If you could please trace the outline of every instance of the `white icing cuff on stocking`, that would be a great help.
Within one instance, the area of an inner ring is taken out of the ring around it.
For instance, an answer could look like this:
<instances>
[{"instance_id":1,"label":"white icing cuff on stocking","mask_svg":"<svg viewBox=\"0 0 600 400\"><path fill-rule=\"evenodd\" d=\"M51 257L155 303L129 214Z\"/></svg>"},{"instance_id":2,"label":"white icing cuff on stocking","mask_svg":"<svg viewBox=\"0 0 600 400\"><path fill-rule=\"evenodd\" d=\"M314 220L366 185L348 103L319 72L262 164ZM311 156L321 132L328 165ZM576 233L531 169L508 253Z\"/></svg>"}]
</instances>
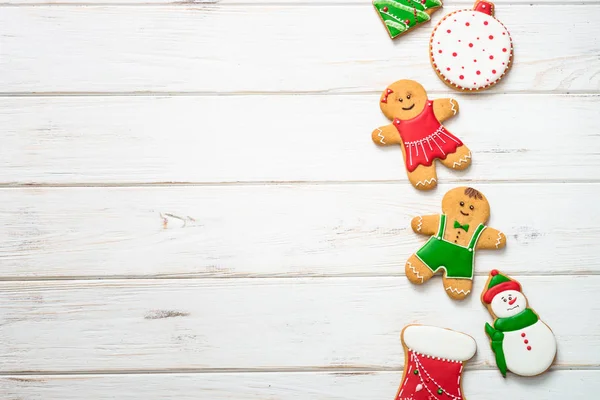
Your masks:
<instances>
[{"instance_id":1,"label":"white icing cuff on stocking","mask_svg":"<svg viewBox=\"0 0 600 400\"><path fill-rule=\"evenodd\" d=\"M409 325L402 331L402 341L409 349L428 356L457 361L465 361L473 357L476 351L476 343L472 337L466 334L438 327L419 325Z\"/></svg>"}]
</instances>

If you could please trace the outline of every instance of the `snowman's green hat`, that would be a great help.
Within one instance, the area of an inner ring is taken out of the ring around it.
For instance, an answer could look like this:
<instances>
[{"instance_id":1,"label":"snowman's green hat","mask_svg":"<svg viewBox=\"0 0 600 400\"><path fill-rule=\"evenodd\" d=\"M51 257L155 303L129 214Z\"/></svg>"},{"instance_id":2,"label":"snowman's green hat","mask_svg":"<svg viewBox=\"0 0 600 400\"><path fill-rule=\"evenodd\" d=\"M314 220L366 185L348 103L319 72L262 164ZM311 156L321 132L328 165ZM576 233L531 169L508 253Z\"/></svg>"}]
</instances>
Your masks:
<instances>
[{"instance_id":1,"label":"snowman's green hat","mask_svg":"<svg viewBox=\"0 0 600 400\"><path fill-rule=\"evenodd\" d=\"M508 290L514 290L521 291L521 287L519 283L499 273L499 271L494 269L490 273L489 285L488 286L482 297L483 302L490 304L495 295L501 292Z\"/></svg>"}]
</instances>

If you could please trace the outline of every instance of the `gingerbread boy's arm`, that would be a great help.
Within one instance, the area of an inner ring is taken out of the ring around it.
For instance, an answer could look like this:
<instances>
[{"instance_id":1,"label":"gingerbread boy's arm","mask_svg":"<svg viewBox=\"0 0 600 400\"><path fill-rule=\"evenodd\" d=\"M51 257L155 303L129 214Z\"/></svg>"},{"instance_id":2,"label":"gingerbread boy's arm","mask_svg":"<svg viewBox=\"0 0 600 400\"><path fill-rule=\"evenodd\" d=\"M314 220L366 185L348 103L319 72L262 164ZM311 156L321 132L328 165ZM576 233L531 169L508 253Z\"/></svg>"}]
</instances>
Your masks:
<instances>
[{"instance_id":1,"label":"gingerbread boy's arm","mask_svg":"<svg viewBox=\"0 0 600 400\"><path fill-rule=\"evenodd\" d=\"M374 143L380 146L396 145L400 145L402 142L398 131L393 124L388 124L390 125L383 126L376 129L372 132L372 139Z\"/></svg>"},{"instance_id":2,"label":"gingerbread boy's arm","mask_svg":"<svg viewBox=\"0 0 600 400\"><path fill-rule=\"evenodd\" d=\"M434 235L437 233L439 224L440 215L425 215L423 216L418 216L413 218L411 222L411 227L414 232L426 235Z\"/></svg>"},{"instance_id":3,"label":"gingerbread boy's arm","mask_svg":"<svg viewBox=\"0 0 600 400\"><path fill-rule=\"evenodd\" d=\"M493 228L486 227L481 234L478 240L476 245L476 249L500 249L506 247L506 238L505 234Z\"/></svg>"},{"instance_id":4,"label":"gingerbread boy's arm","mask_svg":"<svg viewBox=\"0 0 600 400\"><path fill-rule=\"evenodd\" d=\"M454 116L458 113L459 109L458 103L455 99L447 98L442 99L437 99L433 101L433 108L435 116L440 123Z\"/></svg>"}]
</instances>

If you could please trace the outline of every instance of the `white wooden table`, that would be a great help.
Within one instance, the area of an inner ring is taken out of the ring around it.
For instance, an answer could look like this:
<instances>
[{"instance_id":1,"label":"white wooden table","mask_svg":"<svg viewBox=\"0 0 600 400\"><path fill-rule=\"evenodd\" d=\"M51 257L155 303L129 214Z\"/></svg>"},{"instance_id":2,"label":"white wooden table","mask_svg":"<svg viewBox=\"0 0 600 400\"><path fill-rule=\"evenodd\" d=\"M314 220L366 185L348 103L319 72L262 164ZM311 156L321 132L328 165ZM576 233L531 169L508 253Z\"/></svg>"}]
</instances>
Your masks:
<instances>
[{"instance_id":1,"label":"white wooden table","mask_svg":"<svg viewBox=\"0 0 600 400\"><path fill-rule=\"evenodd\" d=\"M424 26L392 43L368 0L224 0L216 4L162 0L3 0L0 14L0 400L144 399L393 400L404 364L399 332L408 323L436 324L470 333L478 342L478 353L464 375L467 399L591 399L600 397L600 214L597 207L600 190L600 1L497 0L496 16L510 29L516 48L515 65L505 81L487 93L475 95L452 94L461 103L461 115L447 125L473 149L473 167L458 175L439 168L440 187L432 193L417 193L406 180L399 149L381 149L371 144L370 131L386 121L378 109L378 95L387 84L404 77L421 81L434 98L451 94L429 66L426 43L433 25ZM507 233L509 247L503 252L479 252L474 294L461 303L448 300L438 278L423 287L410 286L403 274L405 260L425 240L408 229L411 215L437 212L443 192L457 185L472 185L485 193L492 205L491 224ZM500 377L482 327L490 318L478 297L488 271L497 267L521 281L534 309L554 329L560 347L557 361L549 373L537 378ZM433 23L452 10L472 7L470 0L450 2L433 16Z\"/></svg>"}]
</instances>

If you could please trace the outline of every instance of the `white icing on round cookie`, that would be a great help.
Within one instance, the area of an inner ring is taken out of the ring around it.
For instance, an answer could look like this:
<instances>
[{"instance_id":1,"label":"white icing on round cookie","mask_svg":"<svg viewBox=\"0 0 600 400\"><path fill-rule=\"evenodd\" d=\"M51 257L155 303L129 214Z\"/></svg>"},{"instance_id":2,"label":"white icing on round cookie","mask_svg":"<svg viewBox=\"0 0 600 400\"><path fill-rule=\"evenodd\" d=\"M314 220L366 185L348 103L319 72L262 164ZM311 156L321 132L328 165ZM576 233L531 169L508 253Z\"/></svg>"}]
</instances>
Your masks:
<instances>
[{"instance_id":1,"label":"white icing on round cookie","mask_svg":"<svg viewBox=\"0 0 600 400\"><path fill-rule=\"evenodd\" d=\"M430 54L433 66L441 77L448 83L460 89L473 90L480 90L491 86L497 83L509 69L513 52L511 37L505 26L492 16L473 10L461 10L446 16L438 25L432 33L430 44Z\"/></svg>"}]
</instances>

